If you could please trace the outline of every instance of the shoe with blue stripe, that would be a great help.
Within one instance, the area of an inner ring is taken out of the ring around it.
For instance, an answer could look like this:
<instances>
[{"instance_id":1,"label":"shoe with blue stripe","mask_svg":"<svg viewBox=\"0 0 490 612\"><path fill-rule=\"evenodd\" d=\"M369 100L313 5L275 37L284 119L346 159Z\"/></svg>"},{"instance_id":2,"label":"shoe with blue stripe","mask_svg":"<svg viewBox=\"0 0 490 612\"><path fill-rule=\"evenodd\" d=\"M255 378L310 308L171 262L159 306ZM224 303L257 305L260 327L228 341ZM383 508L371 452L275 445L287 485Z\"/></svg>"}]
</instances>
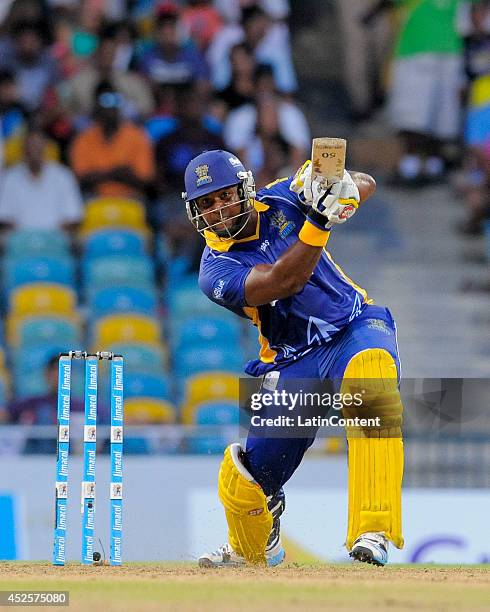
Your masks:
<instances>
[{"instance_id":1,"label":"shoe with blue stripe","mask_svg":"<svg viewBox=\"0 0 490 612\"><path fill-rule=\"evenodd\" d=\"M358 537L355 541L351 550L350 555L353 558L358 561L380 566L384 566L388 561L388 539L381 533L371 532L367 532Z\"/></svg>"}]
</instances>

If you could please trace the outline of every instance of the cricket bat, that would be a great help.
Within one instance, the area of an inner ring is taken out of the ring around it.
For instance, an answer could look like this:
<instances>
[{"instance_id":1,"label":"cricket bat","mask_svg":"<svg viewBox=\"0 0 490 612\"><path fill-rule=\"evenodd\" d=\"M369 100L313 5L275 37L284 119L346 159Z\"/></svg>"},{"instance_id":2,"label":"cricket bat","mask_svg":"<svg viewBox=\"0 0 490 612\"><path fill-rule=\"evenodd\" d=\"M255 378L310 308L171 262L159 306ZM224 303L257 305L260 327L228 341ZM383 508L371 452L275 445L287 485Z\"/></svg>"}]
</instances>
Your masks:
<instances>
[{"instance_id":1,"label":"cricket bat","mask_svg":"<svg viewBox=\"0 0 490 612\"><path fill-rule=\"evenodd\" d=\"M311 156L312 164L312 179L316 176L324 177L328 186L334 178L342 179L345 168L346 146L347 144L345 139L337 138L322 137L313 139Z\"/></svg>"}]
</instances>

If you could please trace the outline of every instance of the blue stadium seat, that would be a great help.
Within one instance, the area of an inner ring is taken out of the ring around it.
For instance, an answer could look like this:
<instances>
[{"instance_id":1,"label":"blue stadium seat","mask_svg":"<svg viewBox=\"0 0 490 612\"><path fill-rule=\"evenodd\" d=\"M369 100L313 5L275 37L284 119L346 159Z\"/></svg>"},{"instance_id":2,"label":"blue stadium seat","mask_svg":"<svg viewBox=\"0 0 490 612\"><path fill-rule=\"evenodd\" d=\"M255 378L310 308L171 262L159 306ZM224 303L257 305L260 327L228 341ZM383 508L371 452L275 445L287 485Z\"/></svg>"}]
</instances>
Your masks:
<instances>
[{"instance_id":1,"label":"blue stadium seat","mask_svg":"<svg viewBox=\"0 0 490 612\"><path fill-rule=\"evenodd\" d=\"M42 345L63 345L73 347L79 346L81 342L81 330L79 324L73 319L67 317L63 318L59 317L29 317L19 322L17 333L18 345L24 348Z\"/></svg>"},{"instance_id":2,"label":"blue stadium seat","mask_svg":"<svg viewBox=\"0 0 490 612\"><path fill-rule=\"evenodd\" d=\"M153 260L148 256L138 256L114 255L108 257L91 259L86 261L82 272L85 287L91 292L98 290L104 287L115 286L125 286L136 287L147 286L154 287L155 281Z\"/></svg>"},{"instance_id":3,"label":"blue stadium seat","mask_svg":"<svg viewBox=\"0 0 490 612\"><path fill-rule=\"evenodd\" d=\"M140 288L123 286L121 287L112 287L104 288L90 296L90 316L96 318L113 314L120 312L133 312L144 313L150 315L156 315L157 309L157 300L155 291L148 288Z\"/></svg>"},{"instance_id":4,"label":"blue stadium seat","mask_svg":"<svg viewBox=\"0 0 490 612\"><path fill-rule=\"evenodd\" d=\"M228 445L229 441L218 435L213 436L201 436L189 439L187 451L192 454L209 455L222 455L225 449Z\"/></svg>"},{"instance_id":5,"label":"blue stadium seat","mask_svg":"<svg viewBox=\"0 0 490 612\"><path fill-rule=\"evenodd\" d=\"M235 315L227 311L210 300L203 294L198 285L197 279L194 275L180 280L177 285L177 280L173 280L168 283L165 294L165 298L168 305L171 316L178 322L190 317L205 316L234 319Z\"/></svg>"},{"instance_id":6,"label":"blue stadium seat","mask_svg":"<svg viewBox=\"0 0 490 612\"><path fill-rule=\"evenodd\" d=\"M173 358L175 371L178 376L185 377L193 375L199 372L214 370L241 371L243 364L243 357L238 347L226 345L221 348L217 347L199 347L181 348L174 353Z\"/></svg>"},{"instance_id":7,"label":"blue stadium seat","mask_svg":"<svg viewBox=\"0 0 490 612\"><path fill-rule=\"evenodd\" d=\"M30 348L21 348L13 351L12 358L12 369L14 393L17 397L22 398L46 393L48 389L46 378L46 367L51 358L61 353L74 348L73 346L51 344L44 346L37 346ZM76 360L72 362L72 378L71 397L83 398L84 380L84 362Z\"/></svg>"},{"instance_id":8,"label":"blue stadium seat","mask_svg":"<svg viewBox=\"0 0 490 612\"><path fill-rule=\"evenodd\" d=\"M124 380L124 395L127 399L134 397L145 397L163 399L169 399L170 395L169 382L167 378L162 374L160 376L141 373L134 373L125 375Z\"/></svg>"},{"instance_id":9,"label":"blue stadium seat","mask_svg":"<svg viewBox=\"0 0 490 612\"><path fill-rule=\"evenodd\" d=\"M15 230L9 233L5 242L5 258L16 257L43 256L69 256L70 246L68 237L66 233L60 230L33 230L25 229L23 230Z\"/></svg>"},{"instance_id":10,"label":"blue stadium seat","mask_svg":"<svg viewBox=\"0 0 490 612\"><path fill-rule=\"evenodd\" d=\"M230 345L236 346L240 344L241 327L240 323L237 319L221 318L217 317L201 317L191 318L184 321L179 325L174 325L174 345L179 347L206 346L218 346L222 343L226 343Z\"/></svg>"},{"instance_id":11,"label":"blue stadium seat","mask_svg":"<svg viewBox=\"0 0 490 612\"><path fill-rule=\"evenodd\" d=\"M74 265L72 259L65 257L61 258L47 257L28 257L30 258L10 259L5 261L3 268L3 280L5 289L9 292L16 287L27 284L37 282L56 283L72 287L74 284Z\"/></svg>"},{"instance_id":12,"label":"blue stadium seat","mask_svg":"<svg viewBox=\"0 0 490 612\"><path fill-rule=\"evenodd\" d=\"M101 230L90 235L84 246L84 260L113 255L128 255L135 256L145 255L145 241L141 234L130 230L118 230Z\"/></svg>"},{"instance_id":13,"label":"blue stadium seat","mask_svg":"<svg viewBox=\"0 0 490 612\"><path fill-rule=\"evenodd\" d=\"M195 406L194 422L199 425L239 425L239 410L237 405L231 403L221 402L208 402Z\"/></svg>"},{"instance_id":14,"label":"blue stadium seat","mask_svg":"<svg viewBox=\"0 0 490 612\"><path fill-rule=\"evenodd\" d=\"M111 351L123 355L124 359L124 368L125 374L136 373L143 373L160 375L164 372L166 365L166 360L165 353L162 347L145 344L114 344L109 347Z\"/></svg>"},{"instance_id":15,"label":"blue stadium seat","mask_svg":"<svg viewBox=\"0 0 490 612\"><path fill-rule=\"evenodd\" d=\"M38 368L45 368L50 359L61 352L70 351L73 347L68 344L49 344L28 348L19 348L13 352L12 359L14 372L29 376L30 372Z\"/></svg>"}]
</instances>

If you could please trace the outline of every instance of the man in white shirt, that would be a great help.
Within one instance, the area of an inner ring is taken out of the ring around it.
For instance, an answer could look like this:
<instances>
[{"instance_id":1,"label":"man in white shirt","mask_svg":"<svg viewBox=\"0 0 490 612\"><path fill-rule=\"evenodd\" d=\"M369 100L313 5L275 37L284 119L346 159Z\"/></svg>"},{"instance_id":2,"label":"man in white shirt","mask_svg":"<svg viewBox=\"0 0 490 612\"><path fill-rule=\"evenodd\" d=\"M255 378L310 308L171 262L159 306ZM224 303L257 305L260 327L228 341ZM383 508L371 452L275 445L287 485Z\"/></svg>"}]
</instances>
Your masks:
<instances>
[{"instance_id":1,"label":"man in white shirt","mask_svg":"<svg viewBox=\"0 0 490 612\"><path fill-rule=\"evenodd\" d=\"M0 191L0 222L2 226L11 229L31 229L48 230L61 229L73 232L83 215L83 202L77 182L71 170L61 164L45 160L44 154L46 143L45 134L38 128L33 128L26 135L24 147L24 162L16 165L5 172Z\"/></svg>"}]
</instances>

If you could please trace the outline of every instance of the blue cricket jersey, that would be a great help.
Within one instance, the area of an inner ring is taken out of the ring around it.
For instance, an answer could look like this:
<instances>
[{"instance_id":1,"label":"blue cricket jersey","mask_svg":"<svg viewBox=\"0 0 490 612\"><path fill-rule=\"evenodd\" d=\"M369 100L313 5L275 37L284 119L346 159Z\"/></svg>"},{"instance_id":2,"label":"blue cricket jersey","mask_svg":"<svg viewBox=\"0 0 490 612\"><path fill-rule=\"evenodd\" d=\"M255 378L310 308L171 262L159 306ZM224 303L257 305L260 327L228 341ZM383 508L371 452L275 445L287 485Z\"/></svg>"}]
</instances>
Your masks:
<instances>
[{"instance_id":1,"label":"blue cricket jersey","mask_svg":"<svg viewBox=\"0 0 490 612\"><path fill-rule=\"evenodd\" d=\"M252 268L258 264L273 264L283 252L298 240L298 235L306 218L307 208L289 187L292 177L273 182L258 192L254 206L259 213L256 235L240 240L222 240L207 232L206 246L202 255L199 278L200 288L211 300L243 317L249 318L258 329L260 346L259 359L248 362L245 371L252 376L259 376L273 369L277 366L299 358L316 346L331 342L332 338L360 313L366 304L371 303L366 292L347 277L325 249L310 279L299 293L258 307L251 307L246 304L244 287L246 279Z\"/></svg>"}]
</instances>

